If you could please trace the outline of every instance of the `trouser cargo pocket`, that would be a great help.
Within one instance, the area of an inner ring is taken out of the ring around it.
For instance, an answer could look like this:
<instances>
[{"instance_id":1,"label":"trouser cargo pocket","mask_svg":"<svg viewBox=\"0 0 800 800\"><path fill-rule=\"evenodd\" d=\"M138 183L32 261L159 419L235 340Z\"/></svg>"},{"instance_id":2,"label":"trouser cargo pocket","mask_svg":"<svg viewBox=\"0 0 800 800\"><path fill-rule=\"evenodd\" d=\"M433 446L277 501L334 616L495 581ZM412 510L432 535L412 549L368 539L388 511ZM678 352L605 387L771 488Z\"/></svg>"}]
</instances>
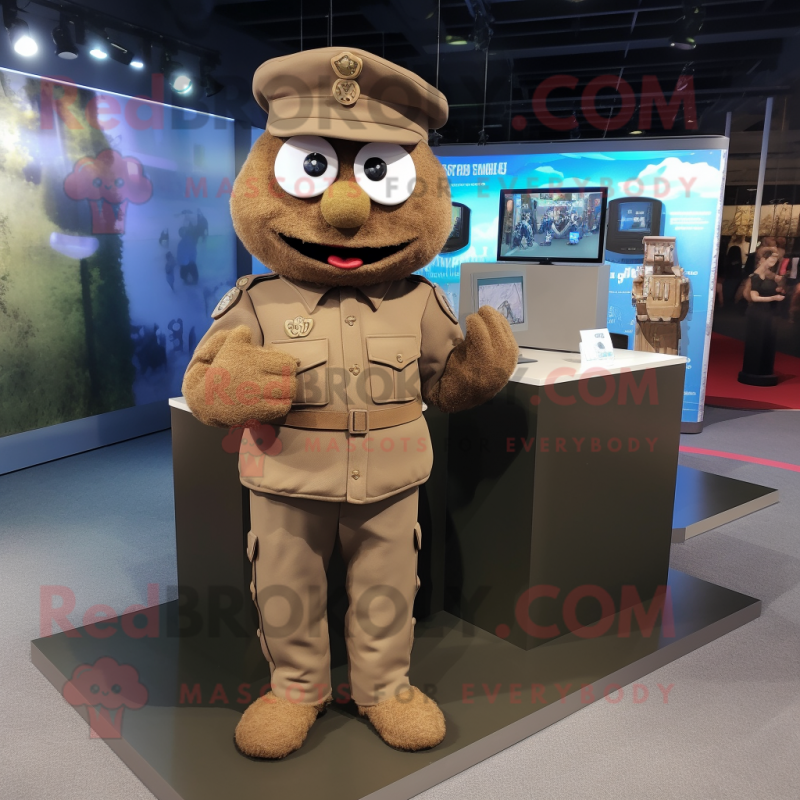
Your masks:
<instances>
[{"instance_id":1,"label":"trouser cargo pocket","mask_svg":"<svg viewBox=\"0 0 800 800\"><path fill-rule=\"evenodd\" d=\"M248 559L251 563L251 583L250 585L251 595L257 609L259 622L259 626L257 634L265 657L273 669L275 663L269 650L264 629L261 607L258 598L258 579L257 575L258 569L258 538L251 530L248 534L247 549L247 555Z\"/></svg>"},{"instance_id":2,"label":"trouser cargo pocket","mask_svg":"<svg viewBox=\"0 0 800 800\"><path fill-rule=\"evenodd\" d=\"M414 599L420 587L420 580L418 574L418 555L421 548L421 528L418 522L414 527L414 549L415 553L414 562L414 579L415 583L414 594ZM415 626L416 620L413 614L411 620L410 649L413 650ZM412 614L413 612L413 599L412 601Z\"/></svg>"}]
</instances>

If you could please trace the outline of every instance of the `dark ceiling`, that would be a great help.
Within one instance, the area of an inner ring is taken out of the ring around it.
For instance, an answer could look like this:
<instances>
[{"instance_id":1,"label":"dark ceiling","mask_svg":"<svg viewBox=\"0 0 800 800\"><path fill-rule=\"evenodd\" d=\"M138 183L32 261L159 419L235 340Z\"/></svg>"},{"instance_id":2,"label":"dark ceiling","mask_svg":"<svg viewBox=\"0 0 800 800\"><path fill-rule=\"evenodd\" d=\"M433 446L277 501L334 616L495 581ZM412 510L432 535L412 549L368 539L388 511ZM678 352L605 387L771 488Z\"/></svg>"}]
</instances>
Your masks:
<instances>
[{"instance_id":1,"label":"dark ceiling","mask_svg":"<svg viewBox=\"0 0 800 800\"><path fill-rule=\"evenodd\" d=\"M644 135L694 132L723 133L726 111L753 111L768 93L780 98L793 90L794 76L785 64L794 63L800 41L800 2L796 0L718 0L687 5L661 0L493 0L447 0L441 3L441 42L439 84L451 103L451 119L441 132L445 141L475 142L483 127L490 141L548 139L603 136L604 118L612 117L606 135L615 136L646 127ZM435 83L438 5L436 0L387 0L371 3L333 0L332 44L364 48L409 68ZM213 16L277 50L287 52L328 45L330 0L261 0L226 2L217 2ZM696 115L680 110L675 120L664 123L656 112L650 126L641 125L640 108L653 102L641 96L643 76L654 76L668 100L679 86L686 92L694 88ZM577 78L575 89L557 88L550 94L546 109L561 117L574 114L578 127L567 131L552 129L532 109L533 92L544 80L559 73ZM599 117L588 118L581 107L581 95L588 83L602 75L614 86L618 78L630 85L636 96L625 104L613 87L600 90L595 104ZM681 30L681 18L700 5L703 22L694 51L670 48L670 37ZM484 72L487 23L490 28L484 123ZM632 111L629 122L614 128L614 118Z\"/></svg>"}]
</instances>

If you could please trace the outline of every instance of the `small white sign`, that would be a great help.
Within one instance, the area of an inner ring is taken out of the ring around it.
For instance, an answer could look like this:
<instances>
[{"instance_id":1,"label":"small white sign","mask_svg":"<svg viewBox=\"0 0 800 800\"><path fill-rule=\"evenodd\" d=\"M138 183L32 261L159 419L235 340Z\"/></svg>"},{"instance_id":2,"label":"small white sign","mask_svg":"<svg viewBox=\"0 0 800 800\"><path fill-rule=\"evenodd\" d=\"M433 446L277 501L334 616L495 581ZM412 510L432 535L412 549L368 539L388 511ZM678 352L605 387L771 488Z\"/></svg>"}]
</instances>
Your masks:
<instances>
[{"instance_id":1,"label":"small white sign","mask_svg":"<svg viewBox=\"0 0 800 800\"><path fill-rule=\"evenodd\" d=\"M580 347L581 360L582 364L594 362L609 362L614 360L614 352L608 329L594 329L580 331L581 338Z\"/></svg>"}]
</instances>

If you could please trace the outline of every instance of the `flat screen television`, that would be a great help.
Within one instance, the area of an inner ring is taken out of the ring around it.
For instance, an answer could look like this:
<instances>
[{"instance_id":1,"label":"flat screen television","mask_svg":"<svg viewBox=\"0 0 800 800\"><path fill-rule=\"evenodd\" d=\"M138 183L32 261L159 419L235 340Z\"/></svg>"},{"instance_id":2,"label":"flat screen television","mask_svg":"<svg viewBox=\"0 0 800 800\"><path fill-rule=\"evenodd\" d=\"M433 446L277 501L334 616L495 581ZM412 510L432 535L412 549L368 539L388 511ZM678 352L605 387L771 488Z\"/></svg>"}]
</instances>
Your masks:
<instances>
[{"instance_id":1,"label":"flat screen television","mask_svg":"<svg viewBox=\"0 0 800 800\"><path fill-rule=\"evenodd\" d=\"M638 198L618 198L611 201L608 206L607 248L610 254L626 257L643 257L644 251L642 240L644 236L658 236L663 234L664 226L663 204L661 200L645 197Z\"/></svg>"},{"instance_id":2,"label":"flat screen television","mask_svg":"<svg viewBox=\"0 0 800 800\"><path fill-rule=\"evenodd\" d=\"M563 261L591 264L603 262L607 187L564 187L556 190L514 189L501 190L497 252L497 261L548 263Z\"/></svg>"},{"instance_id":3,"label":"flat screen television","mask_svg":"<svg viewBox=\"0 0 800 800\"><path fill-rule=\"evenodd\" d=\"M458 202L452 202L451 215L452 225L450 233L441 252L444 253L450 253L463 249L468 246L469 242L470 224L470 210L468 206Z\"/></svg>"}]
</instances>

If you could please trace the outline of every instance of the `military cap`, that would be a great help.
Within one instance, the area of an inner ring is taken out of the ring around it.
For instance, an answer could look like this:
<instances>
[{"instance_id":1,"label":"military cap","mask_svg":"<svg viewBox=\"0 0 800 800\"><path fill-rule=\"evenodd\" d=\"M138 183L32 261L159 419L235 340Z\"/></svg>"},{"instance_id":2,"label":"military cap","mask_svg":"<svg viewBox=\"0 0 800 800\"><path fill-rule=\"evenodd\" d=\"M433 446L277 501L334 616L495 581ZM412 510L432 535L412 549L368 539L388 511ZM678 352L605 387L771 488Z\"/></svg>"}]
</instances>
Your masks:
<instances>
[{"instance_id":1,"label":"military cap","mask_svg":"<svg viewBox=\"0 0 800 800\"><path fill-rule=\"evenodd\" d=\"M427 139L428 131L445 125L448 114L447 100L442 93L415 74L367 51L354 48L329 47L309 50L268 60L257 69L253 83L254 96L261 107L268 112L267 131L276 136L315 135L369 142L383 142L410 145Z\"/></svg>"}]
</instances>

